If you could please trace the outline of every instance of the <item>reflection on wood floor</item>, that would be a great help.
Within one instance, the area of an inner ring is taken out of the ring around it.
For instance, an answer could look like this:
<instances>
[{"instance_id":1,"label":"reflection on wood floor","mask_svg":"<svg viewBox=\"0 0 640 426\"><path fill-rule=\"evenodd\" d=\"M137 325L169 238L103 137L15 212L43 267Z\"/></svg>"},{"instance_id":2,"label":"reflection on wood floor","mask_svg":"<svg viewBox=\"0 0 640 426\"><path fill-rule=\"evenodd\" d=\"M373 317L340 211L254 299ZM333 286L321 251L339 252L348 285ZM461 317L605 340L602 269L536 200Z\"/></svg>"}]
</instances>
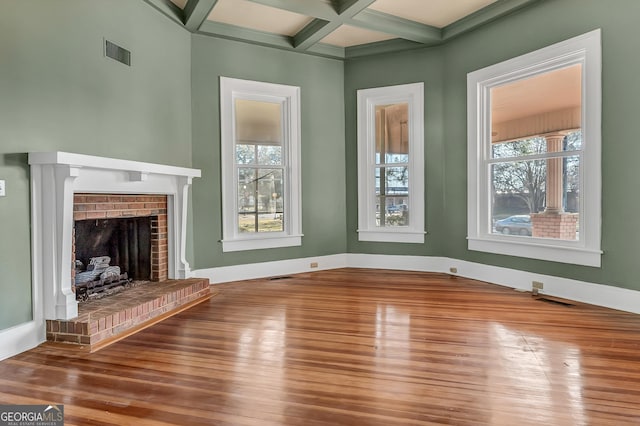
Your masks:
<instances>
[{"instance_id":1,"label":"reflection on wood floor","mask_svg":"<svg viewBox=\"0 0 640 426\"><path fill-rule=\"evenodd\" d=\"M640 316L576 303L572 307L535 300L528 294L480 282L439 274L355 269L344 269L303 274L279 280L258 280L220 285L220 295L98 352L90 354L42 346L0 363L0 404L64 404L66 425L407 425L440 424L475 425L619 425L640 423Z\"/></svg>"}]
</instances>

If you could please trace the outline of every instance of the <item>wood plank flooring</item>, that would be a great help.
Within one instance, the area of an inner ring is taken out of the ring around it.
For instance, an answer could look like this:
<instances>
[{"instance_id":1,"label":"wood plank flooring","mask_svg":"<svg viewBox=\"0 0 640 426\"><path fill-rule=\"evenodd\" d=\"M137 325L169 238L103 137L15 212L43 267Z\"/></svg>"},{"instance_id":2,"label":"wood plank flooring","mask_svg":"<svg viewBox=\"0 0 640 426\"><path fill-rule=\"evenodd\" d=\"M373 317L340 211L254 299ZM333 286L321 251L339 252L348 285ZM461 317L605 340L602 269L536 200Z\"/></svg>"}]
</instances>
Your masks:
<instances>
[{"instance_id":1,"label":"wood plank flooring","mask_svg":"<svg viewBox=\"0 0 640 426\"><path fill-rule=\"evenodd\" d=\"M566 306L534 300L530 295L502 287L440 274L354 269L343 269L302 274L279 280L259 280L219 285L216 297L93 354L41 347L0 362L0 404L64 404L66 425L380 425L615 425L640 424L640 316L581 304Z\"/></svg>"}]
</instances>

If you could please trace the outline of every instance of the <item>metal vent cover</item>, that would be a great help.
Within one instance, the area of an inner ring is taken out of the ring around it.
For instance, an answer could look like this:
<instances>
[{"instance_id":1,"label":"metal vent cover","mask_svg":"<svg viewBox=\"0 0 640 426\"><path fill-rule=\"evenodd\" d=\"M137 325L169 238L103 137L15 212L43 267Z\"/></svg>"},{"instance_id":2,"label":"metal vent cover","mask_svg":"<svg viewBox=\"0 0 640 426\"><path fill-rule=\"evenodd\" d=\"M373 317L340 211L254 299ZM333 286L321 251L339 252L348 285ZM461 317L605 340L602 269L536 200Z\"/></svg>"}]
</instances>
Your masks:
<instances>
[{"instance_id":1,"label":"metal vent cover","mask_svg":"<svg viewBox=\"0 0 640 426\"><path fill-rule=\"evenodd\" d=\"M128 66L131 66L131 52L128 50L110 41L105 39L105 56L113 59Z\"/></svg>"},{"instance_id":2,"label":"metal vent cover","mask_svg":"<svg viewBox=\"0 0 640 426\"><path fill-rule=\"evenodd\" d=\"M542 296L543 297L537 297L536 300L545 302L558 305L567 307L571 307L575 306L575 305L568 301L560 300L554 298L550 298Z\"/></svg>"}]
</instances>

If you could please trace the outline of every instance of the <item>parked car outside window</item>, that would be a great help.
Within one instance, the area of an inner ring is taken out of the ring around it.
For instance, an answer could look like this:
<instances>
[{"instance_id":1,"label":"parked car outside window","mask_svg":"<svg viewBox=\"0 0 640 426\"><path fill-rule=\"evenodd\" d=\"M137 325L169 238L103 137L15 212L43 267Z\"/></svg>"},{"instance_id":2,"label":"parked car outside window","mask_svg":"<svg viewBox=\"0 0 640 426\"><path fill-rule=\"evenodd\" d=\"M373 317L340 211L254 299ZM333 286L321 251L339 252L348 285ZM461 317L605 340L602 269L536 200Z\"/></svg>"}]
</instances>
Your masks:
<instances>
[{"instance_id":1,"label":"parked car outside window","mask_svg":"<svg viewBox=\"0 0 640 426\"><path fill-rule=\"evenodd\" d=\"M532 235L532 226L530 218L530 215L514 215L501 220L498 220L495 224L495 231L506 235L513 234L515 235L530 236Z\"/></svg>"}]
</instances>

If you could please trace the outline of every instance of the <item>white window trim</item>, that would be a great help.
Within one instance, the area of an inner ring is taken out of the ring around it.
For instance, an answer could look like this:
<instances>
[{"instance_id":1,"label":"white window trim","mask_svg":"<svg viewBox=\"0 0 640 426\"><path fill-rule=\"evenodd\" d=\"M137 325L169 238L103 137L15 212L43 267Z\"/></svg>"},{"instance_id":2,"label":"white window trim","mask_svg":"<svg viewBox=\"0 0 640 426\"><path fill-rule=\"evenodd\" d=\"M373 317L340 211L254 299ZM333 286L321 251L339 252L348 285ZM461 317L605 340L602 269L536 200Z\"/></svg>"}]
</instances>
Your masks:
<instances>
[{"instance_id":1,"label":"white window trim","mask_svg":"<svg viewBox=\"0 0 640 426\"><path fill-rule=\"evenodd\" d=\"M223 232L222 247L224 252L296 246L302 246L300 148L301 141L300 126L300 87L221 77L220 78L221 152L222 190L222 214ZM284 232L242 234L238 233L237 176L235 156L235 114L234 101L239 98L243 99L279 102L283 104L283 154L285 170L285 186L284 199L285 213Z\"/></svg>"},{"instance_id":2,"label":"white window trim","mask_svg":"<svg viewBox=\"0 0 640 426\"><path fill-rule=\"evenodd\" d=\"M601 33L599 29L468 74L467 82L468 120L468 249L565 263L601 267L601 39ZM562 68L577 63L582 63L582 91L583 95L582 116L583 152L580 167L587 172L581 173L580 222L580 241L567 241L539 238L525 238L490 233L489 176L487 162L491 142L490 91L492 87Z\"/></svg>"},{"instance_id":3,"label":"white window trim","mask_svg":"<svg viewBox=\"0 0 640 426\"><path fill-rule=\"evenodd\" d=\"M424 168L424 82L358 90L357 95L358 127L358 237L360 241L412 243L424 243ZM408 227L376 227L376 213L375 178L371 172L375 167L375 106L406 102L409 106L409 184L410 218Z\"/></svg>"}]
</instances>

